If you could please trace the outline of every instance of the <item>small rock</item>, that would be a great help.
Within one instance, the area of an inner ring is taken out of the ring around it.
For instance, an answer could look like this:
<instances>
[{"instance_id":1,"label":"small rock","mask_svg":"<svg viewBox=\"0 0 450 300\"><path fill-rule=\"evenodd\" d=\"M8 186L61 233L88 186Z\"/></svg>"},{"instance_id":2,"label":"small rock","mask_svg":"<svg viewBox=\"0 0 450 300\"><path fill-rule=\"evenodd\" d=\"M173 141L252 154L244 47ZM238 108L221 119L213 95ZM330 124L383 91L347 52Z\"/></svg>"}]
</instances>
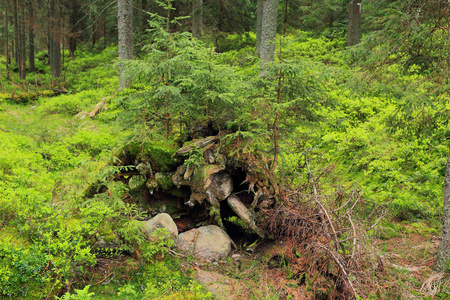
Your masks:
<instances>
[{"instance_id":1,"label":"small rock","mask_svg":"<svg viewBox=\"0 0 450 300\"><path fill-rule=\"evenodd\" d=\"M236 261L240 260L241 256L240 254L233 254L232 257L232 259Z\"/></svg>"}]
</instances>

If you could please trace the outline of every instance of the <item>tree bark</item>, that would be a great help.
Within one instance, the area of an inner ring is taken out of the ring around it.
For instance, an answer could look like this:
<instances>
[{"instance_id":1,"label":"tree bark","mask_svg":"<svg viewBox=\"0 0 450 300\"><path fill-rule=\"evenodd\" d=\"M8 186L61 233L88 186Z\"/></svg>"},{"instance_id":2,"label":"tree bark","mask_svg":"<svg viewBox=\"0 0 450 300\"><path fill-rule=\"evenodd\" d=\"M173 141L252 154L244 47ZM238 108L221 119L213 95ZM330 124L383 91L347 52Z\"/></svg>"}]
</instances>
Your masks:
<instances>
[{"instance_id":1,"label":"tree bark","mask_svg":"<svg viewBox=\"0 0 450 300\"><path fill-rule=\"evenodd\" d=\"M25 79L27 71L26 66L26 46L25 25L25 11L24 7L19 4L18 6L19 22L19 45L18 49L19 57L19 74L21 79Z\"/></svg>"},{"instance_id":2,"label":"tree bark","mask_svg":"<svg viewBox=\"0 0 450 300\"><path fill-rule=\"evenodd\" d=\"M450 153L447 161L444 182L443 191L444 197L443 218L443 222L442 233L437 255L437 259L435 265L435 269L441 271L450 272Z\"/></svg>"},{"instance_id":3,"label":"tree bark","mask_svg":"<svg viewBox=\"0 0 450 300\"><path fill-rule=\"evenodd\" d=\"M255 54L256 55L259 57L260 57L261 44L261 32L262 28L263 8L263 0L257 0L257 9L256 32Z\"/></svg>"},{"instance_id":4,"label":"tree bark","mask_svg":"<svg viewBox=\"0 0 450 300\"><path fill-rule=\"evenodd\" d=\"M191 22L192 20L191 26L191 30L194 37L198 39L202 37L203 14L203 0L192 0L192 15Z\"/></svg>"},{"instance_id":5,"label":"tree bark","mask_svg":"<svg viewBox=\"0 0 450 300\"><path fill-rule=\"evenodd\" d=\"M29 42L29 72L35 72L35 60L34 33L34 23L35 23L34 19L34 15L33 0L28 0L28 17L29 25L28 23L29 29L28 28Z\"/></svg>"},{"instance_id":6,"label":"tree bark","mask_svg":"<svg viewBox=\"0 0 450 300\"><path fill-rule=\"evenodd\" d=\"M267 73L265 66L266 63L273 61L274 57L275 49L275 42L277 25L278 5L279 0L263 0L263 13L261 31L261 44L260 57L261 61L259 75L261 77L265 77Z\"/></svg>"},{"instance_id":7,"label":"tree bark","mask_svg":"<svg viewBox=\"0 0 450 300\"><path fill-rule=\"evenodd\" d=\"M69 46L69 51L73 59L77 46L77 40L79 36L80 21L81 17L80 12L80 6L78 2L76 1L70 1L70 9L69 20L70 32L68 40Z\"/></svg>"},{"instance_id":8,"label":"tree bark","mask_svg":"<svg viewBox=\"0 0 450 300\"><path fill-rule=\"evenodd\" d=\"M359 43L361 38L361 0L351 0L350 5L349 18L347 36L347 46L351 46L355 45Z\"/></svg>"},{"instance_id":9,"label":"tree bark","mask_svg":"<svg viewBox=\"0 0 450 300\"><path fill-rule=\"evenodd\" d=\"M132 35L133 31L132 16L132 0L118 0L118 33L119 55L119 60L133 59L133 42ZM119 90L129 87L130 83L128 79L123 76L123 65L119 64Z\"/></svg>"},{"instance_id":10,"label":"tree bark","mask_svg":"<svg viewBox=\"0 0 450 300\"><path fill-rule=\"evenodd\" d=\"M5 6L5 37L6 41L5 45L6 55L6 70L7 74L6 75L6 79L10 80L10 67L9 69L10 63L10 53L9 48L10 50L9 43L9 33L8 8L8 4L6 1Z\"/></svg>"},{"instance_id":11,"label":"tree bark","mask_svg":"<svg viewBox=\"0 0 450 300\"><path fill-rule=\"evenodd\" d=\"M21 6L21 2L19 0L15 0L13 7L14 18L15 52L14 50L16 64L19 71L19 75L21 79L25 79L26 75L26 66L25 62L26 56L25 41L24 18L24 10Z\"/></svg>"},{"instance_id":12,"label":"tree bark","mask_svg":"<svg viewBox=\"0 0 450 300\"><path fill-rule=\"evenodd\" d=\"M14 0L13 7L13 15L14 35L14 42L13 53L16 64L18 67L19 63L18 44L19 44L18 39L19 41L18 22L18 0Z\"/></svg>"},{"instance_id":13,"label":"tree bark","mask_svg":"<svg viewBox=\"0 0 450 300\"><path fill-rule=\"evenodd\" d=\"M56 0L49 0L49 16L48 14L49 22L48 32L49 44L49 60L52 74L53 78L57 78L61 77L62 73L61 59L60 42L60 34L58 26L58 19L59 15Z\"/></svg>"}]
</instances>

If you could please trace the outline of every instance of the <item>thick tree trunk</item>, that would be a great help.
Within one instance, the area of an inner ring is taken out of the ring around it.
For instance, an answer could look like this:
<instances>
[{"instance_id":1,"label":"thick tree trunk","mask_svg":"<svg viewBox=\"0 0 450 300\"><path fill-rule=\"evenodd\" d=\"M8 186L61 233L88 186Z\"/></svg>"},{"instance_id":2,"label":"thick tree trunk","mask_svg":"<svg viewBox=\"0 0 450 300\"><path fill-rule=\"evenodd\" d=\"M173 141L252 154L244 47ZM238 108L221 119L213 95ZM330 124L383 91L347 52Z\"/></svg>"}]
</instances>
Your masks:
<instances>
[{"instance_id":1,"label":"thick tree trunk","mask_svg":"<svg viewBox=\"0 0 450 300\"><path fill-rule=\"evenodd\" d=\"M261 40L262 23L263 13L263 0L257 0L257 9L256 32L256 33L255 54L259 57L260 56Z\"/></svg>"},{"instance_id":2,"label":"thick tree trunk","mask_svg":"<svg viewBox=\"0 0 450 300\"><path fill-rule=\"evenodd\" d=\"M444 196L443 219L443 223L441 239L438 250L436 263L435 264L435 268L440 271L450 272L450 153L447 161L445 175L443 191Z\"/></svg>"},{"instance_id":3,"label":"thick tree trunk","mask_svg":"<svg viewBox=\"0 0 450 300\"><path fill-rule=\"evenodd\" d=\"M52 74L53 78L59 78L62 74L61 58L60 43L60 34L58 26L58 8L56 4L56 0L49 0L49 30L48 34L49 38L49 60Z\"/></svg>"},{"instance_id":4,"label":"thick tree trunk","mask_svg":"<svg viewBox=\"0 0 450 300\"><path fill-rule=\"evenodd\" d=\"M265 69L265 64L269 62L273 61L274 57L275 49L275 42L277 25L278 5L279 0L263 0L263 14L261 32L261 43L260 58L261 60L259 76L263 77L268 73Z\"/></svg>"},{"instance_id":5,"label":"thick tree trunk","mask_svg":"<svg viewBox=\"0 0 450 300\"><path fill-rule=\"evenodd\" d=\"M79 36L79 27L81 17L80 12L80 6L78 2L76 1L71 1L70 4L70 13L69 18L70 34L68 39L69 47L69 52L73 58L77 47L77 40Z\"/></svg>"},{"instance_id":6,"label":"thick tree trunk","mask_svg":"<svg viewBox=\"0 0 450 300\"><path fill-rule=\"evenodd\" d=\"M350 5L349 20L348 24L347 39L347 46L351 46L355 45L359 43L361 38L361 1L363 0L351 0Z\"/></svg>"},{"instance_id":7,"label":"thick tree trunk","mask_svg":"<svg viewBox=\"0 0 450 300\"><path fill-rule=\"evenodd\" d=\"M29 37L29 66L29 72L35 72L35 61L34 34L34 15L33 4L33 0L28 0L28 17L29 25L28 23L29 29L28 33Z\"/></svg>"},{"instance_id":8,"label":"thick tree trunk","mask_svg":"<svg viewBox=\"0 0 450 300\"><path fill-rule=\"evenodd\" d=\"M203 13L203 0L192 0L192 15L191 22L192 20L191 29L192 33L194 37L198 39L202 37Z\"/></svg>"},{"instance_id":9,"label":"thick tree trunk","mask_svg":"<svg viewBox=\"0 0 450 300\"><path fill-rule=\"evenodd\" d=\"M132 19L132 0L118 0L118 33L119 55L119 60L129 59L133 59L133 41L132 36L133 30ZM129 80L123 76L123 66L119 64L119 90L121 90L128 87L130 84Z\"/></svg>"}]
</instances>

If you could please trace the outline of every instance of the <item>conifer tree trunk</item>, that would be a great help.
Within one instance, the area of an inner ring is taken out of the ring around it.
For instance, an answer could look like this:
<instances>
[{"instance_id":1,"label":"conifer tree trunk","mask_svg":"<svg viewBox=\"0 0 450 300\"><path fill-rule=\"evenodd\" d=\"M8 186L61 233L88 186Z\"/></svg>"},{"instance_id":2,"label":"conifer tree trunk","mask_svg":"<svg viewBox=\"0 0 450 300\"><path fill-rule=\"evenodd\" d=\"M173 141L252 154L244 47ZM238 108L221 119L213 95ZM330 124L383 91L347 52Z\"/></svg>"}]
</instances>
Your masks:
<instances>
[{"instance_id":1,"label":"conifer tree trunk","mask_svg":"<svg viewBox=\"0 0 450 300\"><path fill-rule=\"evenodd\" d=\"M202 37L203 13L203 0L192 0L192 16L191 21L192 19L191 29L193 36L198 39Z\"/></svg>"},{"instance_id":2,"label":"conifer tree trunk","mask_svg":"<svg viewBox=\"0 0 450 300\"><path fill-rule=\"evenodd\" d=\"M347 46L351 46L355 45L359 43L361 38L361 0L351 0L350 5L349 19L348 23L347 40Z\"/></svg>"},{"instance_id":3,"label":"conifer tree trunk","mask_svg":"<svg viewBox=\"0 0 450 300\"><path fill-rule=\"evenodd\" d=\"M35 61L34 34L34 19L33 0L28 0L28 15L29 25L28 23L29 29L28 33L29 37L29 66L29 72L35 72Z\"/></svg>"},{"instance_id":4,"label":"conifer tree trunk","mask_svg":"<svg viewBox=\"0 0 450 300\"><path fill-rule=\"evenodd\" d=\"M123 60L126 59L133 59L133 42L132 35L133 31L132 20L132 0L118 0L118 29L119 59ZM128 87L130 84L129 80L128 80L122 76L123 68L119 63L119 90L121 90Z\"/></svg>"},{"instance_id":5,"label":"conifer tree trunk","mask_svg":"<svg viewBox=\"0 0 450 300\"><path fill-rule=\"evenodd\" d=\"M77 46L77 41L79 33L80 21L81 18L80 13L80 6L78 2L76 1L71 1L70 4L69 24L70 28L70 34L68 39L69 47L69 51L73 59Z\"/></svg>"},{"instance_id":6,"label":"conifer tree trunk","mask_svg":"<svg viewBox=\"0 0 450 300\"><path fill-rule=\"evenodd\" d=\"M435 269L442 271L449 272L450 268L450 153L447 161L444 182L443 191L444 197L443 218L443 222L442 233L437 255L437 259L435 265Z\"/></svg>"},{"instance_id":7,"label":"conifer tree trunk","mask_svg":"<svg viewBox=\"0 0 450 300\"><path fill-rule=\"evenodd\" d=\"M59 15L56 0L48 0L49 8L49 13L48 17L49 21L48 33L49 45L49 60L52 74L53 78L57 78L61 77L62 73L61 61L60 40L60 34L58 26L58 19Z\"/></svg>"},{"instance_id":8,"label":"conifer tree trunk","mask_svg":"<svg viewBox=\"0 0 450 300\"><path fill-rule=\"evenodd\" d=\"M7 71L6 77L9 81L10 77L10 67L9 69L10 63L10 53L9 48L10 50L9 43L9 24L8 17L9 19L8 12L8 2L6 2L5 5L5 36L6 44L5 42L6 54L6 73Z\"/></svg>"},{"instance_id":9,"label":"conifer tree trunk","mask_svg":"<svg viewBox=\"0 0 450 300\"><path fill-rule=\"evenodd\" d=\"M275 43L277 23L278 9L278 0L263 0L263 13L261 31L261 43L260 58L261 60L259 76L264 77L267 73L264 66L267 62L271 62L274 58L275 48Z\"/></svg>"},{"instance_id":10,"label":"conifer tree trunk","mask_svg":"<svg viewBox=\"0 0 450 300\"><path fill-rule=\"evenodd\" d=\"M13 15L14 35L14 44L13 51L14 59L16 63L17 67L19 64L18 45L19 36L18 29L18 0L14 0L13 5Z\"/></svg>"},{"instance_id":11,"label":"conifer tree trunk","mask_svg":"<svg viewBox=\"0 0 450 300\"><path fill-rule=\"evenodd\" d=\"M19 54L19 74L21 79L25 79L27 70L26 69L26 46L25 25L25 12L24 5L19 5L19 29L19 46L18 50Z\"/></svg>"},{"instance_id":12,"label":"conifer tree trunk","mask_svg":"<svg viewBox=\"0 0 450 300\"><path fill-rule=\"evenodd\" d=\"M256 55L260 58L261 39L262 22L263 12L263 0L257 0L257 9L256 32L255 54Z\"/></svg>"},{"instance_id":13,"label":"conifer tree trunk","mask_svg":"<svg viewBox=\"0 0 450 300\"><path fill-rule=\"evenodd\" d=\"M14 0L13 8L14 18L15 52L14 51L15 56L15 60L19 71L19 75L22 80L26 77L26 66L25 62L26 54L25 44L24 15L24 10L19 0Z\"/></svg>"}]
</instances>

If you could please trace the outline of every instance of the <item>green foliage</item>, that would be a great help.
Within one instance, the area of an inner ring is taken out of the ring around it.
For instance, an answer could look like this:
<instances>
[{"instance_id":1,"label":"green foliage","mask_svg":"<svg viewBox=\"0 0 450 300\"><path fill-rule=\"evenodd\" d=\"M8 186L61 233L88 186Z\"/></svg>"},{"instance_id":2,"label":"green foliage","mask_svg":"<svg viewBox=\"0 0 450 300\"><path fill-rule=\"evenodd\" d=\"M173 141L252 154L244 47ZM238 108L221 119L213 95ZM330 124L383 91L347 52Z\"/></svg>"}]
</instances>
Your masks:
<instances>
[{"instance_id":1,"label":"green foliage","mask_svg":"<svg viewBox=\"0 0 450 300\"><path fill-rule=\"evenodd\" d=\"M360 45L344 50L345 5L341 0L305 1L298 7L288 6L289 20L301 20L305 29L327 30L323 36L308 32L291 30L289 35L281 39L276 61L268 66L269 77L265 80L258 78L259 62L253 53L254 33L234 34L218 40L220 55L187 33L173 31L183 20L166 16L174 8L169 4L160 8L166 15L151 14L150 30L140 59L127 62L127 76L133 80L133 87L118 94L101 114L92 119L87 116L97 103L114 93L117 85L117 68L112 64L118 51L114 46L101 51L80 47L75 60L66 60L65 86L70 93L48 97L51 81L48 66L38 60L41 75L28 74L24 82L28 88L19 88L12 98L15 86L5 80L0 99L0 276L0 297L37 299L51 297L71 282L80 288L60 299L101 299L102 293L112 286L110 299L210 299L211 295L192 282L190 275L168 252L173 243L162 230L155 232L153 241L147 241L137 220L144 219L144 211L123 197L132 188L145 182L142 178L128 184L113 180L121 172L135 168L128 165L138 161L148 166L158 186L168 190L172 187L170 172L177 167L171 157L182 143L197 137L198 131L209 126L221 136L221 150L229 155L228 163L259 159L268 167L273 150L274 118L279 113L280 164L276 174L298 187L309 179L304 164L304 152L312 152L311 166L324 170L333 165L333 173L340 181L324 182L325 190L334 191L337 185L360 184L369 208L378 203L389 206L395 219L411 221L411 233L436 234L436 227L424 223L422 219L439 217L441 211L442 185L448 149L445 139L450 131L448 116L450 108L448 93L448 33L439 26L439 10L434 2L420 10L410 1L370 1L365 4L377 18ZM93 247L100 240L117 243L121 251L142 253L142 265L108 286L85 287L81 280L101 252ZM400 228L385 223L368 233L378 238L387 239L397 236ZM186 167L200 167L203 161L203 151L194 148L184 163ZM169 141L161 138L169 120ZM212 208L211 215L221 221L219 212ZM240 220L233 217L227 220L244 227ZM313 278L306 278L307 288L311 288Z\"/></svg>"},{"instance_id":2,"label":"green foliage","mask_svg":"<svg viewBox=\"0 0 450 300\"><path fill-rule=\"evenodd\" d=\"M153 260L157 254L158 255L164 258L164 255L169 253L169 249L175 245L174 240L170 237L170 233L164 228L159 228L151 233L151 240L143 244L141 248L143 252L142 257L145 261L149 262Z\"/></svg>"},{"instance_id":3,"label":"green foliage","mask_svg":"<svg viewBox=\"0 0 450 300\"><path fill-rule=\"evenodd\" d=\"M76 289L75 290L75 294L66 293L62 298L57 297L57 299L62 300L91 300L95 294L96 293L93 293L89 292L90 285L86 285L82 290Z\"/></svg>"},{"instance_id":4,"label":"green foliage","mask_svg":"<svg viewBox=\"0 0 450 300\"><path fill-rule=\"evenodd\" d=\"M133 80L133 84L141 90L137 93L127 95L116 103L127 110L123 115L125 126L134 128L134 132L144 132L148 135L153 133L161 134L160 128L162 124L169 120L174 129L180 130L179 135L186 135L185 128L197 120L208 119L219 126L229 120L239 117L239 108L245 106L243 96L246 86L244 80L232 68L216 63L215 52L207 48L199 41L192 38L190 34L177 32L173 33L167 31L166 26L168 19L157 15L152 15L150 35L150 44L144 47L148 54L143 61L127 61L127 70L124 75ZM167 10L173 9L168 5Z\"/></svg>"},{"instance_id":5,"label":"green foliage","mask_svg":"<svg viewBox=\"0 0 450 300\"><path fill-rule=\"evenodd\" d=\"M200 149L196 147L194 147L189 153L188 157L184 162L184 166L187 168L194 168L194 169L198 168L202 165L204 160L203 155L203 151Z\"/></svg>"},{"instance_id":6,"label":"green foliage","mask_svg":"<svg viewBox=\"0 0 450 300\"><path fill-rule=\"evenodd\" d=\"M244 48L250 47L254 47L256 40L256 34L252 32L245 32L241 34L230 34L228 35L224 38L218 40L218 46L216 50L218 53L227 52L234 50L238 50Z\"/></svg>"},{"instance_id":7,"label":"green foliage","mask_svg":"<svg viewBox=\"0 0 450 300\"><path fill-rule=\"evenodd\" d=\"M74 95L70 94L62 95L58 97L54 97L41 101L43 102L41 106L39 106L38 110L48 114L62 114L75 115L83 111L89 110L104 97L105 91L101 90L86 90L88 91L83 91Z\"/></svg>"}]
</instances>

